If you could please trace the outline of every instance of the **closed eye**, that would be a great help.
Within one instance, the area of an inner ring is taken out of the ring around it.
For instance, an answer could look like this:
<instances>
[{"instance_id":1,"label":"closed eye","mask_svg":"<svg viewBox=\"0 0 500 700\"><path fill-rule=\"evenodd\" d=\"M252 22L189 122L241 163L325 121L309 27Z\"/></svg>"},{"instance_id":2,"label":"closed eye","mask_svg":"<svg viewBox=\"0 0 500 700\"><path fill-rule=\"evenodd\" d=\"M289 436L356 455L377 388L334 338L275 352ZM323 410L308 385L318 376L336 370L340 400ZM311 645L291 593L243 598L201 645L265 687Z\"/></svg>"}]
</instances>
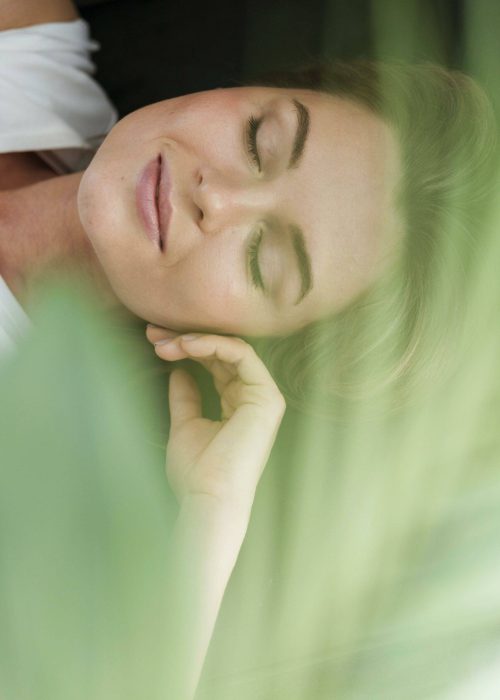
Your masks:
<instances>
[{"instance_id":1,"label":"closed eye","mask_svg":"<svg viewBox=\"0 0 500 700\"><path fill-rule=\"evenodd\" d=\"M248 120L246 132L246 144L247 150L259 172L261 171L261 164L257 146L257 133L263 119L262 118L257 118L252 115Z\"/></svg>"}]
</instances>

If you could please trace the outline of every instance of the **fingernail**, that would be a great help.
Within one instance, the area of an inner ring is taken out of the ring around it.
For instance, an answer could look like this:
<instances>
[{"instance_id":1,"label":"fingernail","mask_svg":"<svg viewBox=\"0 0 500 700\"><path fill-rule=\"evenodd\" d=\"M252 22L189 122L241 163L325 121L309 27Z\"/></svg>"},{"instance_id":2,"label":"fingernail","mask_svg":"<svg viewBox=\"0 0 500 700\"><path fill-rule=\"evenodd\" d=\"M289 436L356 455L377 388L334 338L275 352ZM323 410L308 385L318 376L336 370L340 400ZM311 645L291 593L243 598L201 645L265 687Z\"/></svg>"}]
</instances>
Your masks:
<instances>
[{"instance_id":1,"label":"fingernail","mask_svg":"<svg viewBox=\"0 0 500 700\"><path fill-rule=\"evenodd\" d=\"M165 338L154 343L154 346L163 345L174 342L177 339L175 338Z\"/></svg>"},{"instance_id":2,"label":"fingernail","mask_svg":"<svg viewBox=\"0 0 500 700\"><path fill-rule=\"evenodd\" d=\"M178 337L180 332L176 331L168 330L164 328L156 326L150 326L150 328L157 332L161 333L163 336L171 338L172 337Z\"/></svg>"},{"instance_id":3,"label":"fingernail","mask_svg":"<svg viewBox=\"0 0 500 700\"><path fill-rule=\"evenodd\" d=\"M198 334L185 334L187 335L182 335L181 338L183 340L193 340L198 338L201 336Z\"/></svg>"},{"instance_id":4,"label":"fingernail","mask_svg":"<svg viewBox=\"0 0 500 700\"><path fill-rule=\"evenodd\" d=\"M169 336L176 336L180 333L178 331L167 329L163 327L154 325L155 324L148 324L148 328L162 333Z\"/></svg>"}]
</instances>

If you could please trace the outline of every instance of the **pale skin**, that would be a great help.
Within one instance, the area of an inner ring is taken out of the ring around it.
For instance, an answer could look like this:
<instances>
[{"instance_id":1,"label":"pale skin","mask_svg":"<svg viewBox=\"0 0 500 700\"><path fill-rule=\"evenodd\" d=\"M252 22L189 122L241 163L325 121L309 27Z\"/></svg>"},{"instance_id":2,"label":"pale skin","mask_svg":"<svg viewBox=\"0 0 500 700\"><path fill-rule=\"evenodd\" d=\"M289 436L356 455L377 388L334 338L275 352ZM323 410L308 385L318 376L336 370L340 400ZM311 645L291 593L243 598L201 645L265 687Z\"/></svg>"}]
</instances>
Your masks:
<instances>
[{"instance_id":1,"label":"pale skin","mask_svg":"<svg viewBox=\"0 0 500 700\"><path fill-rule=\"evenodd\" d=\"M400 231L392 199L398 176L397 149L389 129L377 117L354 103L311 91L274 88L234 88L183 96L151 105L125 117L112 129L85 172L46 178L31 187L11 190L1 203L3 239L0 243L0 259L22 299L26 294L27 270L46 265L48 257L86 264L117 299L137 315L157 325L182 332L195 330L247 336L288 334L347 305L378 277L392 255ZM146 236L136 208L135 187L142 168L161 151L170 171L172 212L165 251L161 253ZM310 261L312 288L298 304L301 281L290 230L301 229ZM308 133L299 162L289 168L297 127L296 101L311 115ZM255 142L260 162L260 171L247 150L246 134L251 117L262 119ZM249 269L250 247L261 232L257 263L265 290L256 286Z\"/></svg>"},{"instance_id":2,"label":"pale skin","mask_svg":"<svg viewBox=\"0 0 500 700\"><path fill-rule=\"evenodd\" d=\"M86 171L58 177L33 154L0 154L0 272L20 301L28 305L44 275L52 268L71 266L88 274L101 291L103 303L123 306L155 326L145 331L159 358L171 362L189 357L210 371L221 400L221 421L203 418L199 390L189 373L178 369L171 374L169 389L171 424L166 459L167 478L181 506L173 541L179 579L172 584L173 610L182 604L197 612L196 620L171 634L182 634L187 652L185 667L172 669L177 697L193 698L224 591L245 535L256 490L285 411L285 402L270 374L251 346L235 335L283 335L344 307L373 282L391 259L400 233L392 198L399 175L398 148L391 132L376 116L352 102L307 90L252 87L198 93L160 102L130 114L112 129ZM160 151L167 160L172 182L172 212L166 250L162 252L147 238L135 206L135 186L140 169ZM69 0L15 3L0 0L6 29L50 21L69 21L79 16ZM301 282L289 227L300 227L309 253L313 287L299 304L294 304L301 291ZM294 152L299 116L297 102L307 111L309 122L303 150L293 167L288 167ZM248 249L258 231L262 230L258 261L265 292L256 285L249 270ZM254 153L249 150L246 135L250 118L260 119ZM187 588L182 572L190 571L189 600L177 600L175 591Z\"/></svg>"},{"instance_id":3,"label":"pale skin","mask_svg":"<svg viewBox=\"0 0 500 700\"><path fill-rule=\"evenodd\" d=\"M51 267L72 265L85 270L98 284L107 303L122 303L134 313L166 330L148 329L148 339L154 343L167 335L196 331L218 338L219 347L231 347L236 354L248 353L255 366L263 364L246 343L227 335L283 335L346 306L381 273L394 251L399 229L392 198L399 173L396 144L387 126L380 119L351 101L307 90L253 87L210 91L159 102L128 115L113 128L85 171L58 177L35 167L31 182L6 185L0 195L0 271L22 301L27 300L34 281ZM137 211L135 188L140 171L160 151L170 173L172 213L164 252L148 238ZM206 353L192 358L204 362L215 377L228 422L241 399L240 384L223 383L233 379L235 363L216 356L216 348L205 344ZM297 303L302 288L298 262L289 231L300 227L308 253L312 284L307 294ZM190 355L186 345L180 339L156 347L157 355L170 362ZM255 233L263 233L257 255L263 290L256 284L248 260ZM303 134L300 154L290 167L299 134L299 106L307 112L308 126ZM261 120L253 149L248 145L248 124L253 117ZM181 373L172 384L192 393L187 377ZM238 444L241 427L238 423L225 448ZM221 466L216 459L212 468L219 478ZM270 374L265 380L277 392ZM259 434L267 445L266 430ZM265 415L266 401L259 402ZM203 436L197 435L202 450Z\"/></svg>"}]
</instances>

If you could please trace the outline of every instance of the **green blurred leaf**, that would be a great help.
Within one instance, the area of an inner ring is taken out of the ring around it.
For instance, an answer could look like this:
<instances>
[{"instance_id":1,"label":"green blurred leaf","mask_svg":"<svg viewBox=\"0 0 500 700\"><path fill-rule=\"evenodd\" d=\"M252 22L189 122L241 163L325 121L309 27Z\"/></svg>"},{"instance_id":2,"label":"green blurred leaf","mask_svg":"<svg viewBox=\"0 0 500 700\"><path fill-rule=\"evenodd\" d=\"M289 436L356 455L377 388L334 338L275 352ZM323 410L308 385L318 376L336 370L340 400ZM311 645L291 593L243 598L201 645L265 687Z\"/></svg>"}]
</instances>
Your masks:
<instances>
[{"instance_id":1,"label":"green blurred leaf","mask_svg":"<svg viewBox=\"0 0 500 700\"><path fill-rule=\"evenodd\" d=\"M18 354L0 366L0 620L0 695L18 700L161 698L163 656L165 649L164 585L166 574L166 542L174 511L163 470L165 450L151 439L158 422L152 414L153 396L137 395L133 379L139 357L125 351L123 339L99 310L89 290L62 283L51 286L31 314L36 328L21 344Z\"/></svg>"}]
</instances>

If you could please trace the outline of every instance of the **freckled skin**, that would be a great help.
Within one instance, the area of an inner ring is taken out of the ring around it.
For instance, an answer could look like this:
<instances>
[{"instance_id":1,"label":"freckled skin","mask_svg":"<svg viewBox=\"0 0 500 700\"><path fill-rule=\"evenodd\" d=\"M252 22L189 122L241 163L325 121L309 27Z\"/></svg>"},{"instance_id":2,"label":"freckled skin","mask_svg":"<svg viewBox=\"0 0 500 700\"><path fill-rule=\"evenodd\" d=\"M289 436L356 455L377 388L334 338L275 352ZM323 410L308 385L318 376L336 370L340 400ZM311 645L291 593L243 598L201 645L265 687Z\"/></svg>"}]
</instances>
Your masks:
<instances>
[{"instance_id":1,"label":"freckled skin","mask_svg":"<svg viewBox=\"0 0 500 700\"><path fill-rule=\"evenodd\" d=\"M196 330L249 335L279 335L291 332L322 316L345 306L379 275L394 249L399 229L392 198L399 175L398 148L391 131L379 118L352 102L313 91L246 87L207 91L159 102L128 115L113 128L83 175L78 192L78 209L81 222L117 297L136 314L151 322L180 331ZM144 166L161 151L172 177L172 211L166 251L160 252L146 236L136 209L135 190L137 179ZM311 258L314 287L300 305L293 305L300 291L300 279L292 245L282 232L290 223L302 227ZM259 264L265 285L276 289L282 305L277 306L252 284L248 270L247 248L261 222L281 226L265 228L259 252ZM310 128L303 155L296 168L286 169L298 121L292 100L299 99L310 111ZM262 172L257 169L245 145L246 124L251 116L263 117L257 140Z\"/></svg>"}]
</instances>

